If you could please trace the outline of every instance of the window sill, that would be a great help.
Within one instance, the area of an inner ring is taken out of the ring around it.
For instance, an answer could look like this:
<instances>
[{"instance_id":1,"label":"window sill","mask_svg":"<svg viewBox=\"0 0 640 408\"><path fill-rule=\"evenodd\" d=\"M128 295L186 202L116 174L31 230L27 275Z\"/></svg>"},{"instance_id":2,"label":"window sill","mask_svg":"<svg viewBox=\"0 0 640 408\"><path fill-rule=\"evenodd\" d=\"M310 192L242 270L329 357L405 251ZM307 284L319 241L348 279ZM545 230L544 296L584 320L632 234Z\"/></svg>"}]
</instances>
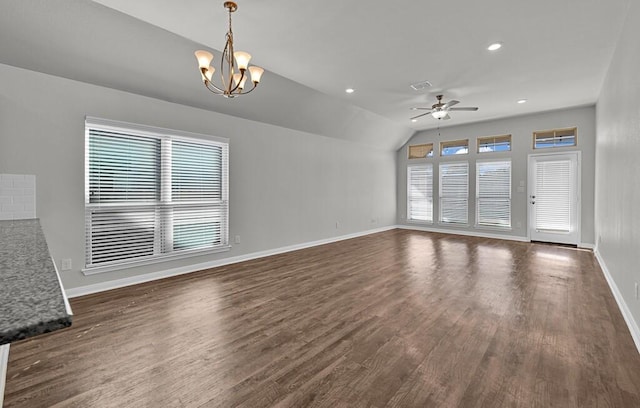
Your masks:
<instances>
[{"instance_id":1,"label":"window sill","mask_svg":"<svg viewBox=\"0 0 640 408\"><path fill-rule=\"evenodd\" d=\"M438 225L446 227L452 227L465 228L469 228L470 226L470 224L466 223L462 223L444 222L439 222Z\"/></svg>"},{"instance_id":2,"label":"window sill","mask_svg":"<svg viewBox=\"0 0 640 408\"><path fill-rule=\"evenodd\" d=\"M86 267L81 270L85 276L97 274L132 268L137 267L150 265L158 263L176 260L217 253L226 252L232 248L229 244L228 245L211 249L205 249L186 251L175 254L167 254L146 258L147 259L134 260L112 264L90 267Z\"/></svg>"},{"instance_id":3,"label":"window sill","mask_svg":"<svg viewBox=\"0 0 640 408\"><path fill-rule=\"evenodd\" d=\"M434 224L433 221L425 221L408 219L405 221L410 224L421 224L432 225Z\"/></svg>"},{"instance_id":4,"label":"window sill","mask_svg":"<svg viewBox=\"0 0 640 408\"><path fill-rule=\"evenodd\" d=\"M485 230L502 231L512 231L513 229L511 226L507 227L495 226L475 225L475 229Z\"/></svg>"}]
</instances>

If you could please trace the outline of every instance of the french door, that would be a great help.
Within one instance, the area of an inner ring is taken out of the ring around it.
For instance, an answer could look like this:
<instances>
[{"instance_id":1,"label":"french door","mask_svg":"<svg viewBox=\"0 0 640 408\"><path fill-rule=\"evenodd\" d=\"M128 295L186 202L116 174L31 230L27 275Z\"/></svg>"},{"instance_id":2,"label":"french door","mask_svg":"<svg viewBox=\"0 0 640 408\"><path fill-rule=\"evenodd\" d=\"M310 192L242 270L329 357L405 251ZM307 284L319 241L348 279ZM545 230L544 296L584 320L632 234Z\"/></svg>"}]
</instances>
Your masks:
<instances>
[{"instance_id":1,"label":"french door","mask_svg":"<svg viewBox=\"0 0 640 408\"><path fill-rule=\"evenodd\" d=\"M529 191L528 197L529 237L532 241L539 241L578 245L580 241L580 213L579 209L580 201L580 152L568 152L566 153L536 154L529 155L528 165Z\"/></svg>"}]
</instances>

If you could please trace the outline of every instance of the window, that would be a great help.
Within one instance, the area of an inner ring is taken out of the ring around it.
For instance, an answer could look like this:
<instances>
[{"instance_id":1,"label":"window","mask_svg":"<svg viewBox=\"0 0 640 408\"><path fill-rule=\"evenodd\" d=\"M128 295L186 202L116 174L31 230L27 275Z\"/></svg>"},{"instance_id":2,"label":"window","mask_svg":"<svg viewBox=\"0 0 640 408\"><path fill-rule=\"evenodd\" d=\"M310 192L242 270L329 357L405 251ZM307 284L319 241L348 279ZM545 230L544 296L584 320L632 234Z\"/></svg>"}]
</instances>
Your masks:
<instances>
[{"instance_id":1,"label":"window","mask_svg":"<svg viewBox=\"0 0 640 408\"><path fill-rule=\"evenodd\" d=\"M476 162L476 224L482 226L486 226L511 228L511 160L503 160L501 161Z\"/></svg>"},{"instance_id":2,"label":"window","mask_svg":"<svg viewBox=\"0 0 640 408\"><path fill-rule=\"evenodd\" d=\"M440 222L444 223L463 224L468 224L468 162L455 162L453 163L441 163L439 168L440 194Z\"/></svg>"},{"instance_id":3,"label":"window","mask_svg":"<svg viewBox=\"0 0 640 408\"><path fill-rule=\"evenodd\" d=\"M533 135L533 145L534 149L545 148L558 147L577 146L577 128L573 128L569 128L534 132Z\"/></svg>"},{"instance_id":4,"label":"window","mask_svg":"<svg viewBox=\"0 0 640 408\"><path fill-rule=\"evenodd\" d=\"M499 136L480 137L477 139L478 153L510 151L511 149L511 135L503 135Z\"/></svg>"},{"instance_id":5,"label":"window","mask_svg":"<svg viewBox=\"0 0 640 408\"><path fill-rule=\"evenodd\" d=\"M440 145L441 156L446 156L462 154L468 154L468 139L462 140L441 142Z\"/></svg>"},{"instance_id":6,"label":"window","mask_svg":"<svg viewBox=\"0 0 640 408\"><path fill-rule=\"evenodd\" d=\"M407 180L407 219L411 221L429 222L433 221L433 164L425 164L423 165L413 165L408 167L407 172L408 175Z\"/></svg>"},{"instance_id":7,"label":"window","mask_svg":"<svg viewBox=\"0 0 640 408\"><path fill-rule=\"evenodd\" d=\"M569 233L572 229L572 210L574 199L572 199L575 189L574 183L575 177L574 167L570 158L558 157L551 159L535 161L535 189L534 224L536 231L555 232L564 232Z\"/></svg>"},{"instance_id":8,"label":"window","mask_svg":"<svg viewBox=\"0 0 640 408\"><path fill-rule=\"evenodd\" d=\"M134 262L147 262L162 258L182 256L196 252L228 249L228 143L226 139L208 137L207 139L196 138L189 134L175 131L121 123L87 117L85 126L86 140L85 202L86 246L86 270L110 269Z\"/></svg>"},{"instance_id":9,"label":"window","mask_svg":"<svg viewBox=\"0 0 640 408\"><path fill-rule=\"evenodd\" d=\"M430 144L410 145L408 151L408 159L417 159L422 158L433 157L433 143L428 143Z\"/></svg>"}]
</instances>

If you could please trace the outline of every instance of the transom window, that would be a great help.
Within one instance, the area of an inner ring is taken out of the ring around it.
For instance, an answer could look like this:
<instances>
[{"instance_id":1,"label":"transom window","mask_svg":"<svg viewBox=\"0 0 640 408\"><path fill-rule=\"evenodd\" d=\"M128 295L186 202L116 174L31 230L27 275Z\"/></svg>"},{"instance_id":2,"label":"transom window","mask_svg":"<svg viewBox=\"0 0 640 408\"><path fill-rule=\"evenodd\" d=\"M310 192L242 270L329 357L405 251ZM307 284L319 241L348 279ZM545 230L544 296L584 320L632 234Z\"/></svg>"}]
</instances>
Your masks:
<instances>
[{"instance_id":1,"label":"transom window","mask_svg":"<svg viewBox=\"0 0 640 408\"><path fill-rule=\"evenodd\" d=\"M478 137L477 142L478 149L478 153L496 152L509 151L511 150L511 135L499 135L501 136L496 136Z\"/></svg>"},{"instance_id":2,"label":"transom window","mask_svg":"<svg viewBox=\"0 0 640 408\"><path fill-rule=\"evenodd\" d=\"M92 118L87 118L85 126L86 139L85 184L86 271L94 271L129 266L133 263L148 263L157 259L211 251L228 249L228 143L226 139Z\"/></svg>"},{"instance_id":3,"label":"transom window","mask_svg":"<svg viewBox=\"0 0 640 408\"><path fill-rule=\"evenodd\" d=\"M440 143L440 150L441 156L446 156L464 154L468 154L469 150L468 149L469 143L468 138L464 140L446 141Z\"/></svg>"},{"instance_id":4,"label":"transom window","mask_svg":"<svg viewBox=\"0 0 640 408\"><path fill-rule=\"evenodd\" d=\"M408 151L408 159L417 159L424 158L433 157L433 143L427 143L429 144L410 145Z\"/></svg>"},{"instance_id":5,"label":"transom window","mask_svg":"<svg viewBox=\"0 0 640 408\"><path fill-rule=\"evenodd\" d=\"M562 147L577 146L577 128L568 128L533 132L533 145L534 149L545 148Z\"/></svg>"}]
</instances>

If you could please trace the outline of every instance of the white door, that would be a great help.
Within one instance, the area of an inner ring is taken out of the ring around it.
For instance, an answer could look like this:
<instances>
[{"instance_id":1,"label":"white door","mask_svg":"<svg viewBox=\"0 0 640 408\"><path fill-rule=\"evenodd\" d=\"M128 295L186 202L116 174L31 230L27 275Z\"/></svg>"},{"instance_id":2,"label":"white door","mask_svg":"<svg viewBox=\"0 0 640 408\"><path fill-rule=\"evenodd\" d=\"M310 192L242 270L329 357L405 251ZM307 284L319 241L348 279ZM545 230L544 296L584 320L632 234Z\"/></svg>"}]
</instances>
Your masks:
<instances>
[{"instance_id":1,"label":"white door","mask_svg":"<svg viewBox=\"0 0 640 408\"><path fill-rule=\"evenodd\" d=\"M580 178L580 152L570 152L566 153L529 155L528 171L529 185L528 205L529 223L529 238L533 241L538 241L578 245L580 241L580 214L579 210L580 190L579 182Z\"/></svg>"}]
</instances>

